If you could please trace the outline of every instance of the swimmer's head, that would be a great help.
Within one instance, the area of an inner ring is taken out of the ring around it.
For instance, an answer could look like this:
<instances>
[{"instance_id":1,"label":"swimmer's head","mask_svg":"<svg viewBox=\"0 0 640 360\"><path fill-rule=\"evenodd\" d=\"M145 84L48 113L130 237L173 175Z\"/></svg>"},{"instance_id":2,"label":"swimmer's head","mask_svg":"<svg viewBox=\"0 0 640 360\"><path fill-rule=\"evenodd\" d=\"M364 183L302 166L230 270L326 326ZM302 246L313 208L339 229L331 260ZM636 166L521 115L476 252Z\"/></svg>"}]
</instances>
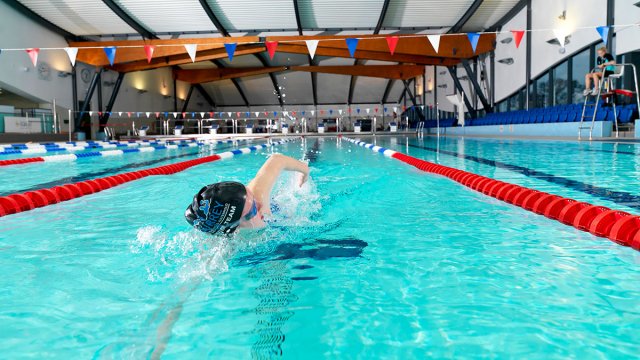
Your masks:
<instances>
[{"instance_id":1,"label":"swimmer's head","mask_svg":"<svg viewBox=\"0 0 640 360\"><path fill-rule=\"evenodd\" d=\"M225 234L230 235L235 231L240 223L247 200L247 190L243 184L236 182L220 182L203 187L194 197L192 202L186 210L185 215L186 220L198 230L212 234L222 231Z\"/></svg>"}]
</instances>

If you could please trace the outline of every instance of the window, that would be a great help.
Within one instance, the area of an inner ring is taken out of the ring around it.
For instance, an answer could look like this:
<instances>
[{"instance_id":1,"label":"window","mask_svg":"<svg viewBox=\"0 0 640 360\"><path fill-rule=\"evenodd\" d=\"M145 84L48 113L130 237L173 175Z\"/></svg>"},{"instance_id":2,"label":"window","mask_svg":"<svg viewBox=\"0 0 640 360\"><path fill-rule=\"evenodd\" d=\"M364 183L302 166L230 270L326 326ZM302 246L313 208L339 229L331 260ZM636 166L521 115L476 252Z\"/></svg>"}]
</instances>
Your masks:
<instances>
[{"instance_id":1,"label":"window","mask_svg":"<svg viewBox=\"0 0 640 360\"><path fill-rule=\"evenodd\" d=\"M568 104L569 102L568 89L569 85L568 80L568 64L566 61L554 68L553 79L553 85L554 105Z\"/></svg>"},{"instance_id":2,"label":"window","mask_svg":"<svg viewBox=\"0 0 640 360\"><path fill-rule=\"evenodd\" d=\"M572 66L573 80L573 93L571 97L571 103L579 103L584 99L582 94L585 88L585 76L590 70L590 49L587 49L582 52L578 54L573 57Z\"/></svg>"}]
</instances>

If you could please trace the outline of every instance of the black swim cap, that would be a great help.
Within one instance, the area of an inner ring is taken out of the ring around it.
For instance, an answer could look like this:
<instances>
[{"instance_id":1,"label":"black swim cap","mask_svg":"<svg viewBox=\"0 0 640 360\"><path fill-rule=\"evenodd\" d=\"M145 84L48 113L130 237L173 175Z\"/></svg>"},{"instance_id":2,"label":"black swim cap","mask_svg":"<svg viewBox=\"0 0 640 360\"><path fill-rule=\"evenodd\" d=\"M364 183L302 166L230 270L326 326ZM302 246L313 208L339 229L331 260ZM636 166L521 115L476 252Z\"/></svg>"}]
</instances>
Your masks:
<instances>
[{"instance_id":1,"label":"black swim cap","mask_svg":"<svg viewBox=\"0 0 640 360\"><path fill-rule=\"evenodd\" d=\"M194 197L192 202L186 210L185 215L187 221L198 230L209 233L214 234L221 231L228 235L235 231L239 223L244 207L247 193L244 185L237 182L220 182L203 187Z\"/></svg>"}]
</instances>

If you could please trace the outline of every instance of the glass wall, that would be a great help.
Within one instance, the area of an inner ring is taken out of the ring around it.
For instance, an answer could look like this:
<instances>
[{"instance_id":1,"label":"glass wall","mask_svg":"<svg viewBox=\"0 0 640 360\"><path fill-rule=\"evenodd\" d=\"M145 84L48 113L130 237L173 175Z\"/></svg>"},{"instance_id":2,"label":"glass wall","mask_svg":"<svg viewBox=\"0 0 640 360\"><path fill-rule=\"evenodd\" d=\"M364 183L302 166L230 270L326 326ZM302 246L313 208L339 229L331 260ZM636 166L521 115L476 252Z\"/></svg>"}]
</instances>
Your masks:
<instances>
[{"instance_id":1,"label":"glass wall","mask_svg":"<svg viewBox=\"0 0 640 360\"><path fill-rule=\"evenodd\" d=\"M553 105L561 105L569 103L569 95L568 66L568 62L564 62L556 67L553 71L553 84L552 88L553 94Z\"/></svg>"},{"instance_id":2,"label":"glass wall","mask_svg":"<svg viewBox=\"0 0 640 360\"><path fill-rule=\"evenodd\" d=\"M590 70L590 49L587 49L572 57L572 65L571 67L573 76L572 83L572 88L573 88L571 100L572 103L576 103L580 102L583 98L582 94L585 88L585 76Z\"/></svg>"}]
</instances>

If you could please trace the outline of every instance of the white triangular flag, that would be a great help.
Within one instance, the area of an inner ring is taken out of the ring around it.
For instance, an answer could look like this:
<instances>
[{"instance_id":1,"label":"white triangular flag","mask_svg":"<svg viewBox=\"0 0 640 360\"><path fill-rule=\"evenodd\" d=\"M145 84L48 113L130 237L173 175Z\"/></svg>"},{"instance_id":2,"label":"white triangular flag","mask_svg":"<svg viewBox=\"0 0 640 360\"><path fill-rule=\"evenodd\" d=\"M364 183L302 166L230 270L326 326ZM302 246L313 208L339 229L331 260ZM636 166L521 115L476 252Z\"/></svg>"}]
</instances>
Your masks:
<instances>
[{"instance_id":1,"label":"white triangular flag","mask_svg":"<svg viewBox=\"0 0 640 360\"><path fill-rule=\"evenodd\" d=\"M344 110L340 109L338 111L341 116L343 112L343 111Z\"/></svg>"},{"instance_id":2,"label":"white triangular flag","mask_svg":"<svg viewBox=\"0 0 640 360\"><path fill-rule=\"evenodd\" d=\"M173 114L175 120L176 117L177 119L177 114L179 113L176 112L171 113Z\"/></svg>"},{"instance_id":3,"label":"white triangular flag","mask_svg":"<svg viewBox=\"0 0 640 360\"><path fill-rule=\"evenodd\" d=\"M205 114L205 112L200 112L201 118L204 118Z\"/></svg>"},{"instance_id":4,"label":"white triangular flag","mask_svg":"<svg viewBox=\"0 0 640 360\"><path fill-rule=\"evenodd\" d=\"M72 65L73 66L75 66L76 59L78 51L78 48L74 48L66 47L64 49L67 54Z\"/></svg>"},{"instance_id":5,"label":"white triangular flag","mask_svg":"<svg viewBox=\"0 0 640 360\"><path fill-rule=\"evenodd\" d=\"M151 113L149 112L147 112L145 113L147 118L149 118Z\"/></svg>"},{"instance_id":6,"label":"white triangular flag","mask_svg":"<svg viewBox=\"0 0 640 360\"><path fill-rule=\"evenodd\" d=\"M193 63L194 62L195 62L196 57L197 45L198 44L185 44L184 46L190 57Z\"/></svg>"},{"instance_id":7,"label":"white triangular flag","mask_svg":"<svg viewBox=\"0 0 640 360\"><path fill-rule=\"evenodd\" d=\"M312 117L313 116L315 115L315 110L311 110Z\"/></svg>"},{"instance_id":8,"label":"white triangular flag","mask_svg":"<svg viewBox=\"0 0 640 360\"><path fill-rule=\"evenodd\" d=\"M231 112L230 112L227 113L230 118L232 114Z\"/></svg>"},{"instance_id":9,"label":"white triangular flag","mask_svg":"<svg viewBox=\"0 0 640 360\"><path fill-rule=\"evenodd\" d=\"M554 29L553 31L555 36L557 39L561 47L564 48L565 46L565 42L566 38L568 35L566 31L562 29Z\"/></svg>"},{"instance_id":10,"label":"white triangular flag","mask_svg":"<svg viewBox=\"0 0 640 360\"><path fill-rule=\"evenodd\" d=\"M121 116L122 116L122 112L118 112L118 115Z\"/></svg>"},{"instance_id":11,"label":"white triangular flag","mask_svg":"<svg viewBox=\"0 0 640 360\"><path fill-rule=\"evenodd\" d=\"M255 116L258 117L259 117L260 112L255 112Z\"/></svg>"},{"instance_id":12,"label":"white triangular flag","mask_svg":"<svg viewBox=\"0 0 640 360\"><path fill-rule=\"evenodd\" d=\"M314 58L315 54L319 41L320 40L307 40L305 41L308 49L309 54L312 60Z\"/></svg>"},{"instance_id":13,"label":"white triangular flag","mask_svg":"<svg viewBox=\"0 0 640 360\"><path fill-rule=\"evenodd\" d=\"M90 118L93 114L93 111L89 111Z\"/></svg>"},{"instance_id":14,"label":"white triangular flag","mask_svg":"<svg viewBox=\"0 0 640 360\"><path fill-rule=\"evenodd\" d=\"M288 116L289 112L287 111L285 111L283 112L284 116Z\"/></svg>"},{"instance_id":15,"label":"white triangular flag","mask_svg":"<svg viewBox=\"0 0 640 360\"><path fill-rule=\"evenodd\" d=\"M368 115L370 112L370 108L367 108L366 111Z\"/></svg>"},{"instance_id":16,"label":"white triangular flag","mask_svg":"<svg viewBox=\"0 0 640 360\"><path fill-rule=\"evenodd\" d=\"M427 37L429 41L434 49L437 54L439 50L440 38L442 36L438 35L427 35Z\"/></svg>"},{"instance_id":17,"label":"white triangular flag","mask_svg":"<svg viewBox=\"0 0 640 360\"><path fill-rule=\"evenodd\" d=\"M398 107L393 107L393 111L396 113L397 113Z\"/></svg>"}]
</instances>

